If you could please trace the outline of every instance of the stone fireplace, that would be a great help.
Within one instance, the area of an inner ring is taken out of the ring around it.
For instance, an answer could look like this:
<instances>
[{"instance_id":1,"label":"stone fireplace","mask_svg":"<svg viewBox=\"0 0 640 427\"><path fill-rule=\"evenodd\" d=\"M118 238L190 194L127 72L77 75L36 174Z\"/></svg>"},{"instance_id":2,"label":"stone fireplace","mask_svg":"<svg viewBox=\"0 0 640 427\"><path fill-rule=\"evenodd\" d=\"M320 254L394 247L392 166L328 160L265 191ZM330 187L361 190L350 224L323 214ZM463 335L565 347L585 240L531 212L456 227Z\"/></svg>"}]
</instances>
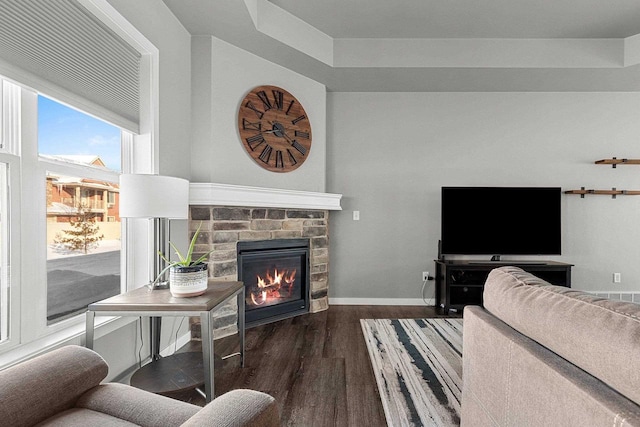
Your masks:
<instances>
[{"instance_id":1,"label":"stone fireplace","mask_svg":"<svg viewBox=\"0 0 640 427\"><path fill-rule=\"evenodd\" d=\"M191 183L190 188L190 216L189 227L191 234L202 224L195 251L200 254L212 250L208 264L210 278L222 280L238 280L238 242L297 240L302 239L308 240L308 278L305 291L308 295L308 312L313 313L328 309L329 263L329 214L331 210L340 210L340 195L217 184ZM214 322L216 337L236 333L237 310L234 302L217 312ZM199 339L199 319L192 318L192 338ZM266 323L261 321L254 324Z\"/></svg>"}]
</instances>

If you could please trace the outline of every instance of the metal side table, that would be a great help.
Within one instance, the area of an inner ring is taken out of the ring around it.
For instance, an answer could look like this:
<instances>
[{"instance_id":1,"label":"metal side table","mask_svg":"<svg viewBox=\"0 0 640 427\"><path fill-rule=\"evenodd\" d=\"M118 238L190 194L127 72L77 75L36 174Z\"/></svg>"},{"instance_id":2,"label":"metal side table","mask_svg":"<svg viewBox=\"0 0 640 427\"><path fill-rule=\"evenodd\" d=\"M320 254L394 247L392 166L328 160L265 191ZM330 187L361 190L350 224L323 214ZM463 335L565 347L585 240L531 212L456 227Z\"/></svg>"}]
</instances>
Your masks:
<instances>
[{"instance_id":1,"label":"metal side table","mask_svg":"<svg viewBox=\"0 0 640 427\"><path fill-rule=\"evenodd\" d=\"M218 282L210 280L206 292L201 296L186 298L177 298L172 296L169 290L149 290L146 286L89 305L86 320L86 347L92 349L94 340L94 323L96 315L102 316L187 317L199 316L201 321L202 345L202 352L204 372L205 398L207 403L214 399L214 349L213 312L235 298L238 306L238 318L237 323L240 345L240 352L225 357L240 356L240 366L244 368L244 347L245 299L244 286L242 282Z\"/></svg>"}]
</instances>

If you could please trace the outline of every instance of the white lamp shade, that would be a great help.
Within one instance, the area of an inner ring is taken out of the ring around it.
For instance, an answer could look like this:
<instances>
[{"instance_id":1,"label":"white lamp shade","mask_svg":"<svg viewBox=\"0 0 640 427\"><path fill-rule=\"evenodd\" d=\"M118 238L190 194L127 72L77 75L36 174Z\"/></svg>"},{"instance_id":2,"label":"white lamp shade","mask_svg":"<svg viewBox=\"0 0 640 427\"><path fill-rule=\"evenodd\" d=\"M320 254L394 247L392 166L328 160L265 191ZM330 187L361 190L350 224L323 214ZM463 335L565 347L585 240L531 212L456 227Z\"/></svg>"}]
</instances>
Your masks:
<instances>
[{"instance_id":1,"label":"white lamp shade","mask_svg":"<svg viewBox=\"0 0 640 427\"><path fill-rule=\"evenodd\" d=\"M189 181L181 178L165 176L144 174L121 174L120 179L120 209L119 216L127 218L153 218L188 219L189 193Z\"/></svg>"}]
</instances>

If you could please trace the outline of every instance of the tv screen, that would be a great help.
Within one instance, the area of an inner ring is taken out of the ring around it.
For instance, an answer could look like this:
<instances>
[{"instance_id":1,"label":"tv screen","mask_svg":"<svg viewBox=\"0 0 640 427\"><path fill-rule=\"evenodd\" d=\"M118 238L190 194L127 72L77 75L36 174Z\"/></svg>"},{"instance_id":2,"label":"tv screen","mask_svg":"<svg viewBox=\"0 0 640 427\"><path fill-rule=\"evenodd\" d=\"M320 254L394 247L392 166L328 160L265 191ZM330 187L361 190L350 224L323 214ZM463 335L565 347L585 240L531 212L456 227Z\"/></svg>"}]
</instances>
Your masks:
<instances>
[{"instance_id":1,"label":"tv screen","mask_svg":"<svg viewBox=\"0 0 640 427\"><path fill-rule=\"evenodd\" d=\"M557 187L442 187L441 254L449 255L561 255L561 189Z\"/></svg>"}]
</instances>

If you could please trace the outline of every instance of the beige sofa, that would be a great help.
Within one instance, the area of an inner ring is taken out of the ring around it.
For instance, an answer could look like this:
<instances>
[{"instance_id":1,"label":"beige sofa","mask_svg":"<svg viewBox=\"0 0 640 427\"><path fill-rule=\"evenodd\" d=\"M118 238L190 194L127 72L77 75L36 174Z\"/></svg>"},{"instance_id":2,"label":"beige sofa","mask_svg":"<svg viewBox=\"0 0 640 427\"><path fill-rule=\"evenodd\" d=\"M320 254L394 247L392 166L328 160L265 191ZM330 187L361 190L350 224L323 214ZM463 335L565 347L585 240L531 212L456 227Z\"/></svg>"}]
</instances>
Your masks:
<instances>
[{"instance_id":1,"label":"beige sofa","mask_svg":"<svg viewBox=\"0 0 640 427\"><path fill-rule=\"evenodd\" d=\"M62 426L66 427L81 426L121 427L142 426L156 427L169 426L230 426L276 427L280 425L277 406L273 398L266 394L250 390L234 390L215 399L204 408L134 388L127 385L114 383L100 384L108 372L108 365L97 353L80 346L66 346L59 349L12 367L0 372L0 425L16 427L27 426Z\"/></svg>"},{"instance_id":2,"label":"beige sofa","mask_svg":"<svg viewBox=\"0 0 640 427\"><path fill-rule=\"evenodd\" d=\"M484 308L473 306L465 307L463 333L463 386L461 410L461 426L640 426L640 305L608 300L567 288L551 285L516 267L503 267L491 271L484 288Z\"/></svg>"}]
</instances>

